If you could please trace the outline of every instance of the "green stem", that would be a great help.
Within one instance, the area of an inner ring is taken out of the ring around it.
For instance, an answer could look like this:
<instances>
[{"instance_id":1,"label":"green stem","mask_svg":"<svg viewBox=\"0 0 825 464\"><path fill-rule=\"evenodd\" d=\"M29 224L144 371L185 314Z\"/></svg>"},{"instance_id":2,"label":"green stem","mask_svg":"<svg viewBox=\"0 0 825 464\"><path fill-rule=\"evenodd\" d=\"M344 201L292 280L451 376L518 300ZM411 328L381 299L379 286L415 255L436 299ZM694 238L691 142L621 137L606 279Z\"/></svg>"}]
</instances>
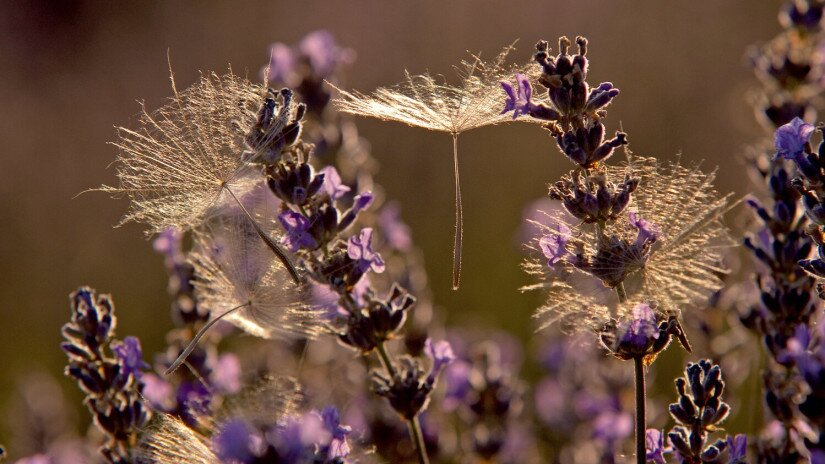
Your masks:
<instances>
[{"instance_id":1,"label":"green stem","mask_svg":"<svg viewBox=\"0 0 825 464\"><path fill-rule=\"evenodd\" d=\"M408 421L409 427L418 457L419 464L429 464L428 458L418 415L416 415L413 419Z\"/></svg>"},{"instance_id":2,"label":"green stem","mask_svg":"<svg viewBox=\"0 0 825 464\"><path fill-rule=\"evenodd\" d=\"M382 342L377 345L376 349L383 364L390 376L394 379L397 375L396 371L383 342Z\"/></svg>"},{"instance_id":3,"label":"green stem","mask_svg":"<svg viewBox=\"0 0 825 464\"><path fill-rule=\"evenodd\" d=\"M621 303L623 303L627 301L627 294L623 282L620 282L615 288L618 295L619 301Z\"/></svg>"},{"instance_id":4,"label":"green stem","mask_svg":"<svg viewBox=\"0 0 825 464\"><path fill-rule=\"evenodd\" d=\"M635 385L636 409L635 432L636 455L638 464L646 464L645 427L646 429L646 405L644 363L642 357L634 358L635 370Z\"/></svg>"},{"instance_id":5,"label":"green stem","mask_svg":"<svg viewBox=\"0 0 825 464\"><path fill-rule=\"evenodd\" d=\"M419 464L429 464L429 462L418 416L418 414L411 419L407 419L407 423L417 456ZM386 370L394 382L398 375L383 341L376 346L376 350Z\"/></svg>"}]
</instances>

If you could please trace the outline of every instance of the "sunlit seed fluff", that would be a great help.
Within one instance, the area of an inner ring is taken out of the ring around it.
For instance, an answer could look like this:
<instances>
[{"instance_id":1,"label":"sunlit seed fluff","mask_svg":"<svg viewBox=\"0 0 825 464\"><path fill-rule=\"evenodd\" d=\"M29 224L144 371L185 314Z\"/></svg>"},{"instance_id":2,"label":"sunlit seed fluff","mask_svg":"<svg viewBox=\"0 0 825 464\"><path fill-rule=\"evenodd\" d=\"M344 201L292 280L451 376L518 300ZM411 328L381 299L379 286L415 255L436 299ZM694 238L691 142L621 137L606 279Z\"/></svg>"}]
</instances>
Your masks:
<instances>
[{"instance_id":1,"label":"sunlit seed fluff","mask_svg":"<svg viewBox=\"0 0 825 464\"><path fill-rule=\"evenodd\" d=\"M150 462L158 464L218 464L222 462L216 453L216 447L212 440L222 422L238 418L263 429L277 425L284 418L297 413L299 404L303 399L300 384L292 377L278 376L264 378L248 389L237 396L228 398L220 410L215 413L215 420L204 421L201 425L202 431L193 430L178 418L168 414L160 414L155 424L147 430L139 448L139 456Z\"/></svg>"},{"instance_id":2,"label":"sunlit seed fluff","mask_svg":"<svg viewBox=\"0 0 825 464\"><path fill-rule=\"evenodd\" d=\"M506 48L490 62L485 62L477 55L455 67L460 81L458 85L450 85L444 80L427 73L419 75L406 74L406 79L396 86L379 88L369 95L358 92L349 92L339 89L340 96L334 102L340 111L357 115L402 123L430 130L451 133L453 138L456 214L454 251L453 288L457 289L459 285L461 250L463 237L463 214L461 202L457 146L457 136L463 132L490 125L513 121L510 116L500 111L504 100L499 82L517 73L529 74L535 82L539 75L537 66L506 65L507 56L514 49L512 45Z\"/></svg>"},{"instance_id":3,"label":"sunlit seed fluff","mask_svg":"<svg viewBox=\"0 0 825 464\"><path fill-rule=\"evenodd\" d=\"M190 428L181 420L175 416L167 414L159 414L155 424L148 429L139 449L138 457L144 460L138 462L149 462L159 464L185 463L190 464L220 464L221 461L210 448L208 438Z\"/></svg>"},{"instance_id":4,"label":"sunlit seed fluff","mask_svg":"<svg viewBox=\"0 0 825 464\"><path fill-rule=\"evenodd\" d=\"M256 114L264 94L263 88L229 72L225 75L209 74L202 75L199 81L180 93L173 84L174 95L167 104L150 113L144 106L136 128L118 127L118 140L112 143L119 149L116 163L119 182L118 187L102 186L100 190L130 199L130 207L122 222L135 221L149 224L152 232L159 232L168 227L187 229L201 223L216 202L227 194L223 185L240 189L246 178L241 173L251 169L242 162L242 155L246 149L243 131L256 123Z\"/></svg>"},{"instance_id":5,"label":"sunlit seed fluff","mask_svg":"<svg viewBox=\"0 0 825 464\"><path fill-rule=\"evenodd\" d=\"M660 313L678 315L684 307L702 302L722 285L721 278L727 271L722 264L722 251L734 244L721 220L730 207L730 195L721 196L713 186L715 172L706 174L697 169L670 162L659 162L654 159L634 156L625 164L600 168L611 182L620 182L628 174L641 179L640 186L633 196L628 209L657 227L660 233L647 256L616 256L616 272L629 271L623 283L630 301L655 302ZM559 222L572 229L564 245L571 257L578 253L588 257L596 256L598 239L595 226L578 223L564 212L554 212L541 221L544 230L528 245L534 255L523 264L527 272L539 276L542 282L523 289L546 289L547 301L534 315L541 321L541 328L557 323L568 331L599 330L609 321L628 317L634 305L620 304L615 290L607 287L595 276L574 267L567 258L550 268L538 249L541 236L560 234ZM614 236L629 242L634 240L637 233L627 216L623 215L605 227L604 235L608 240ZM613 269L599 269L601 273Z\"/></svg>"},{"instance_id":6,"label":"sunlit seed fluff","mask_svg":"<svg viewBox=\"0 0 825 464\"><path fill-rule=\"evenodd\" d=\"M247 332L256 336L268 338L279 338L297 336L314 336L320 332L320 313L307 303L309 294L303 286L295 287L286 268L259 237L250 221L242 213L214 219L205 227L196 231L194 250L190 256L197 279L194 283L199 305L211 311L212 317L222 317ZM269 233L274 239L278 239L274 232ZM268 224L274 229L274 225L270 220Z\"/></svg>"}]
</instances>

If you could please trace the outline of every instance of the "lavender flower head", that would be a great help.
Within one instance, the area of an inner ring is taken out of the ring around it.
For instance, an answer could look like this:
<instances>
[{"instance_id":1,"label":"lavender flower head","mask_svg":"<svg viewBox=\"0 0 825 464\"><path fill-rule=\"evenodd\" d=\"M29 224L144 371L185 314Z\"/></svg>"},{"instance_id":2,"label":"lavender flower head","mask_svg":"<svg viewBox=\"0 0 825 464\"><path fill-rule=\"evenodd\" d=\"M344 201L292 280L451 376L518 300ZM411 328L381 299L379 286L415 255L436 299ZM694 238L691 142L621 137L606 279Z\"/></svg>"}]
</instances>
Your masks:
<instances>
[{"instance_id":1,"label":"lavender flower head","mask_svg":"<svg viewBox=\"0 0 825 464\"><path fill-rule=\"evenodd\" d=\"M563 223L557 223L555 233L542 236L539 240L538 244L542 253L547 260L547 266L551 268L565 257L570 252L565 248L570 238L571 230L568 226Z\"/></svg>"},{"instance_id":2,"label":"lavender flower head","mask_svg":"<svg viewBox=\"0 0 825 464\"><path fill-rule=\"evenodd\" d=\"M523 290L542 289L547 291L547 301L535 315L544 320L542 327L557 323L570 332L588 331L599 333L612 321L632 320L634 305L621 303L615 288L622 285L628 301L657 303L655 310L665 319L680 312L683 308L702 301L722 284L719 277L726 272L722 264L721 248L733 244L720 218L728 207L729 196L720 196L713 187L715 173L707 174L678 164L660 163L653 159L634 156L626 165L602 166L597 177L606 187L592 195L570 191L562 203L567 211L552 211L531 223L541 230L529 246L534 255L523 265L527 272L539 276L540 282ZM574 172L561 181L574 190L582 186ZM628 185L629 190L609 189L608 185ZM590 204L609 205L603 210ZM586 225L591 219L593 226Z\"/></svg>"},{"instance_id":3,"label":"lavender flower head","mask_svg":"<svg viewBox=\"0 0 825 464\"><path fill-rule=\"evenodd\" d=\"M781 157L790 160L798 160L803 154L806 145L809 141L814 130L814 126L806 123L797 116L790 122L778 128L775 133L775 139L776 157Z\"/></svg>"},{"instance_id":4,"label":"lavender flower head","mask_svg":"<svg viewBox=\"0 0 825 464\"><path fill-rule=\"evenodd\" d=\"M365 228L356 236L350 237L348 242L347 253L349 257L357 262L357 266L362 273L368 270L378 273L384 272L385 267L385 263L379 254L373 250L371 241L372 241L373 228Z\"/></svg>"},{"instance_id":5,"label":"lavender flower head","mask_svg":"<svg viewBox=\"0 0 825 464\"><path fill-rule=\"evenodd\" d=\"M501 86L507 95L504 109L500 112L503 114L513 111L512 119L516 119L523 114L529 114L537 107L531 102L532 88L528 78L524 74L518 73L515 76L517 83L515 87L508 81L500 81Z\"/></svg>"}]
</instances>

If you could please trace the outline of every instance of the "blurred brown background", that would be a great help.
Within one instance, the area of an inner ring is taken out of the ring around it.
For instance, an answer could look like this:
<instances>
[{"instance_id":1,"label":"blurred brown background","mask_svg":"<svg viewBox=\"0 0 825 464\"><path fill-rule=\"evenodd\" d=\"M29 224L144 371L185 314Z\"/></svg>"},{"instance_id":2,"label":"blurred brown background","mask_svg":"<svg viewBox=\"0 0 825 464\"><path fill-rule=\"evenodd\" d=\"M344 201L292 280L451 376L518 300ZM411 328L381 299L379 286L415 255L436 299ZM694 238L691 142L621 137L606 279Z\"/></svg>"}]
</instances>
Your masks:
<instances>
[{"instance_id":1,"label":"blurred brown background","mask_svg":"<svg viewBox=\"0 0 825 464\"><path fill-rule=\"evenodd\" d=\"M131 125L141 98L153 109L170 94L166 55L169 49L179 88L194 81L199 70L224 70L230 62L235 71L254 77L268 58L268 45L275 41L294 43L305 33L324 27L358 55L343 84L365 91L400 80L404 69L448 74L469 49L490 56L515 39L520 39L514 58L526 62L537 39L581 35L590 37L591 83L610 80L622 90L606 123L611 131L623 126L636 153L669 158L682 151L685 160L720 166L720 190L743 193L749 189L740 161L744 146L765 134L755 122L746 94L758 84L743 60L747 46L770 38L778 31L776 1L735 0L695 2L653 0L597 1L531 1L483 2L438 0L413 2L369 1L329 2L3 2L0 10L0 132L2 155L0 178L0 423L11 401L16 377L44 368L59 378L65 358L58 348L60 327L69 315L67 294L82 283L114 295L120 321L119 335L140 335L148 354L161 349L169 322L165 270L138 225L114 229L127 204L96 192L73 198L85 189L114 181L113 125ZM531 314L536 298L516 291L529 280L519 269L521 254L514 238L524 206L545 192L545 185L569 167L545 133L533 125L509 125L470 132L460 138L466 233L463 284L459 292L449 290L453 195L449 137L394 124L357 120L383 167L378 177L391 198L399 199L418 245L424 250L435 298L448 323L504 328L528 340L534 329ZM61 380L70 393L77 389Z\"/></svg>"}]
</instances>

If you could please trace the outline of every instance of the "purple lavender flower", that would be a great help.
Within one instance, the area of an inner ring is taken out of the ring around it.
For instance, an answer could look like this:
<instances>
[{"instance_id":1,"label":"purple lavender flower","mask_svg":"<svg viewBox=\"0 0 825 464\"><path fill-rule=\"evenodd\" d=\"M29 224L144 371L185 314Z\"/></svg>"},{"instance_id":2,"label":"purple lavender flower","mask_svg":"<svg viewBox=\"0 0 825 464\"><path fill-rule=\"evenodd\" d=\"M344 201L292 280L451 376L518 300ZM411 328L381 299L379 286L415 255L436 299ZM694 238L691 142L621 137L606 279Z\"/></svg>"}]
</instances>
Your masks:
<instances>
[{"instance_id":1,"label":"purple lavender flower","mask_svg":"<svg viewBox=\"0 0 825 464\"><path fill-rule=\"evenodd\" d=\"M381 273L385 270L385 263L379 254L373 250L371 242L373 230L372 228L364 228L358 236L349 237L347 252L349 257L358 263L358 267L361 272L365 272L370 269L374 272Z\"/></svg>"},{"instance_id":2,"label":"purple lavender flower","mask_svg":"<svg viewBox=\"0 0 825 464\"><path fill-rule=\"evenodd\" d=\"M144 383L142 394L154 409L162 411L167 411L174 407L174 388L172 384L166 381L157 375L150 373L143 375L142 380Z\"/></svg>"},{"instance_id":3,"label":"purple lavender flower","mask_svg":"<svg viewBox=\"0 0 825 464\"><path fill-rule=\"evenodd\" d=\"M457 408L464 400L470 391L472 387L469 380L469 376L472 370L472 365L465 361L459 360L449 365L445 371L444 375L444 379L446 386L446 390L444 398L442 402L442 408L446 411L451 411Z\"/></svg>"},{"instance_id":4,"label":"purple lavender flower","mask_svg":"<svg viewBox=\"0 0 825 464\"><path fill-rule=\"evenodd\" d=\"M255 457L253 450L254 438L252 429L244 420L238 419L234 419L222 425L220 429L213 438L213 444L217 456L224 462L233 462L246 463L252 461Z\"/></svg>"},{"instance_id":5,"label":"purple lavender flower","mask_svg":"<svg viewBox=\"0 0 825 464\"><path fill-rule=\"evenodd\" d=\"M333 406L327 406L320 412L324 428L330 433L332 438L329 445L328 458L343 458L348 456L350 452L350 448L346 440L347 436L352 432L351 426L343 426L340 422L340 414L337 408Z\"/></svg>"},{"instance_id":6,"label":"purple lavender flower","mask_svg":"<svg viewBox=\"0 0 825 464\"><path fill-rule=\"evenodd\" d=\"M123 373L133 375L136 379L140 379L142 374L142 369L148 369L150 366L143 361L141 347L139 339L133 336L127 336L121 343L113 344L112 349L120 362L121 368Z\"/></svg>"},{"instance_id":7,"label":"purple lavender flower","mask_svg":"<svg viewBox=\"0 0 825 464\"><path fill-rule=\"evenodd\" d=\"M727 444L729 455L728 464L746 464L747 440L747 436L743 434L739 434L734 437L727 437Z\"/></svg>"},{"instance_id":8,"label":"purple lavender flower","mask_svg":"<svg viewBox=\"0 0 825 464\"><path fill-rule=\"evenodd\" d=\"M635 212L628 212L628 218L631 225L639 231L635 242L636 247L643 247L647 244L651 244L657 240L661 233L658 227L654 224L642 218Z\"/></svg>"},{"instance_id":9,"label":"purple lavender flower","mask_svg":"<svg viewBox=\"0 0 825 464\"><path fill-rule=\"evenodd\" d=\"M355 214L369 207L372 203L374 199L374 195L369 190L360 194L355 197L352 209Z\"/></svg>"},{"instance_id":10,"label":"purple lavender flower","mask_svg":"<svg viewBox=\"0 0 825 464\"><path fill-rule=\"evenodd\" d=\"M593 422L593 438L602 443L607 448L615 448L616 444L628 438L633 432L633 416L627 412L607 410L600 413Z\"/></svg>"},{"instance_id":11,"label":"purple lavender flower","mask_svg":"<svg viewBox=\"0 0 825 464\"><path fill-rule=\"evenodd\" d=\"M296 62L295 57L290 47L282 43L276 43L271 46L270 53L270 62L268 68L268 73L269 82L278 82L290 85L294 84L294 79Z\"/></svg>"},{"instance_id":12,"label":"purple lavender flower","mask_svg":"<svg viewBox=\"0 0 825 464\"><path fill-rule=\"evenodd\" d=\"M308 34L303 38L298 46L301 53L308 59L314 74L319 79L324 79L331 75L338 65L349 63L353 60L353 52L348 49L343 49L337 45L333 36L329 31L323 30L318 30Z\"/></svg>"},{"instance_id":13,"label":"purple lavender flower","mask_svg":"<svg viewBox=\"0 0 825 464\"><path fill-rule=\"evenodd\" d=\"M425 351L428 357L430 357L432 361L432 367L428 377L428 382L434 383L436 378L442 369L448 365L456 359L456 357L449 342L445 340L443 340L433 343L431 339L428 338L425 343Z\"/></svg>"},{"instance_id":14,"label":"purple lavender flower","mask_svg":"<svg viewBox=\"0 0 825 464\"><path fill-rule=\"evenodd\" d=\"M531 102L532 88L528 78L524 75L520 73L515 73L517 84L515 90L510 82L504 81L500 82L501 86L508 96L505 102L505 106L501 113L501 115L513 110L513 120L517 119L521 114L529 114L535 105Z\"/></svg>"},{"instance_id":15,"label":"purple lavender flower","mask_svg":"<svg viewBox=\"0 0 825 464\"><path fill-rule=\"evenodd\" d=\"M324 175L323 187L332 200L336 200L342 197L351 190L349 187L343 184L340 176L334 166L327 166L318 172Z\"/></svg>"},{"instance_id":16,"label":"purple lavender flower","mask_svg":"<svg viewBox=\"0 0 825 464\"><path fill-rule=\"evenodd\" d=\"M648 304L640 303L633 308L632 318L624 323L620 331L621 334L618 342L620 346L626 346L643 351L654 341L660 337L656 314Z\"/></svg>"},{"instance_id":17,"label":"purple lavender flower","mask_svg":"<svg viewBox=\"0 0 825 464\"><path fill-rule=\"evenodd\" d=\"M665 447L664 434L659 429L647 429L645 438L646 448L646 458L648 462L651 461L655 464L667 464L667 462L664 455L673 451L669 447Z\"/></svg>"},{"instance_id":18,"label":"purple lavender flower","mask_svg":"<svg viewBox=\"0 0 825 464\"><path fill-rule=\"evenodd\" d=\"M210 378L213 387L224 393L234 394L239 392L241 388L241 367L240 362L237 356L228 352L218 357L213 368Z\"/></svg>"},{"instance_id":19,"label":"purple lavender flower","mask_svg":"<svg viewBox=\"0 0 825 464\"><path fill-rule=\"evenodd\" d=\"M548 260L547 265L551 268L569 253L565 247L570 237L571 229L564 224L559 223L555 226L558 233L551 233L540 238L539 242L539 246L543 254Z\"/></svg>"},{"instance_id":20,"label":"purple lavender flower","mask_svg":"<svg viewBox=\"0 0 825 464\"><path fill-rule=\"evenodd\" d=\"M805 146L809 140L814 130L814 126L806 123L797 116L792 121L778 128L775 133L775 147L777 151L776 156L791 160L797 160L802 156Z\"/></svg>"},{"instance_id":21,"label":"purple lavender flower","mask_svg":"<svg viewBox=\"0 0 825 464\"><path fill-rule=\"evenodd\" d=\"M317 247L317 241L308 233L311 225L308 219L301 214L292 210L288 210L281 213L278 217L279 221L288 234L281 240L291 252L296 252L302 248L307 248L311 249Z\"/></svg>"}]
</instances>

